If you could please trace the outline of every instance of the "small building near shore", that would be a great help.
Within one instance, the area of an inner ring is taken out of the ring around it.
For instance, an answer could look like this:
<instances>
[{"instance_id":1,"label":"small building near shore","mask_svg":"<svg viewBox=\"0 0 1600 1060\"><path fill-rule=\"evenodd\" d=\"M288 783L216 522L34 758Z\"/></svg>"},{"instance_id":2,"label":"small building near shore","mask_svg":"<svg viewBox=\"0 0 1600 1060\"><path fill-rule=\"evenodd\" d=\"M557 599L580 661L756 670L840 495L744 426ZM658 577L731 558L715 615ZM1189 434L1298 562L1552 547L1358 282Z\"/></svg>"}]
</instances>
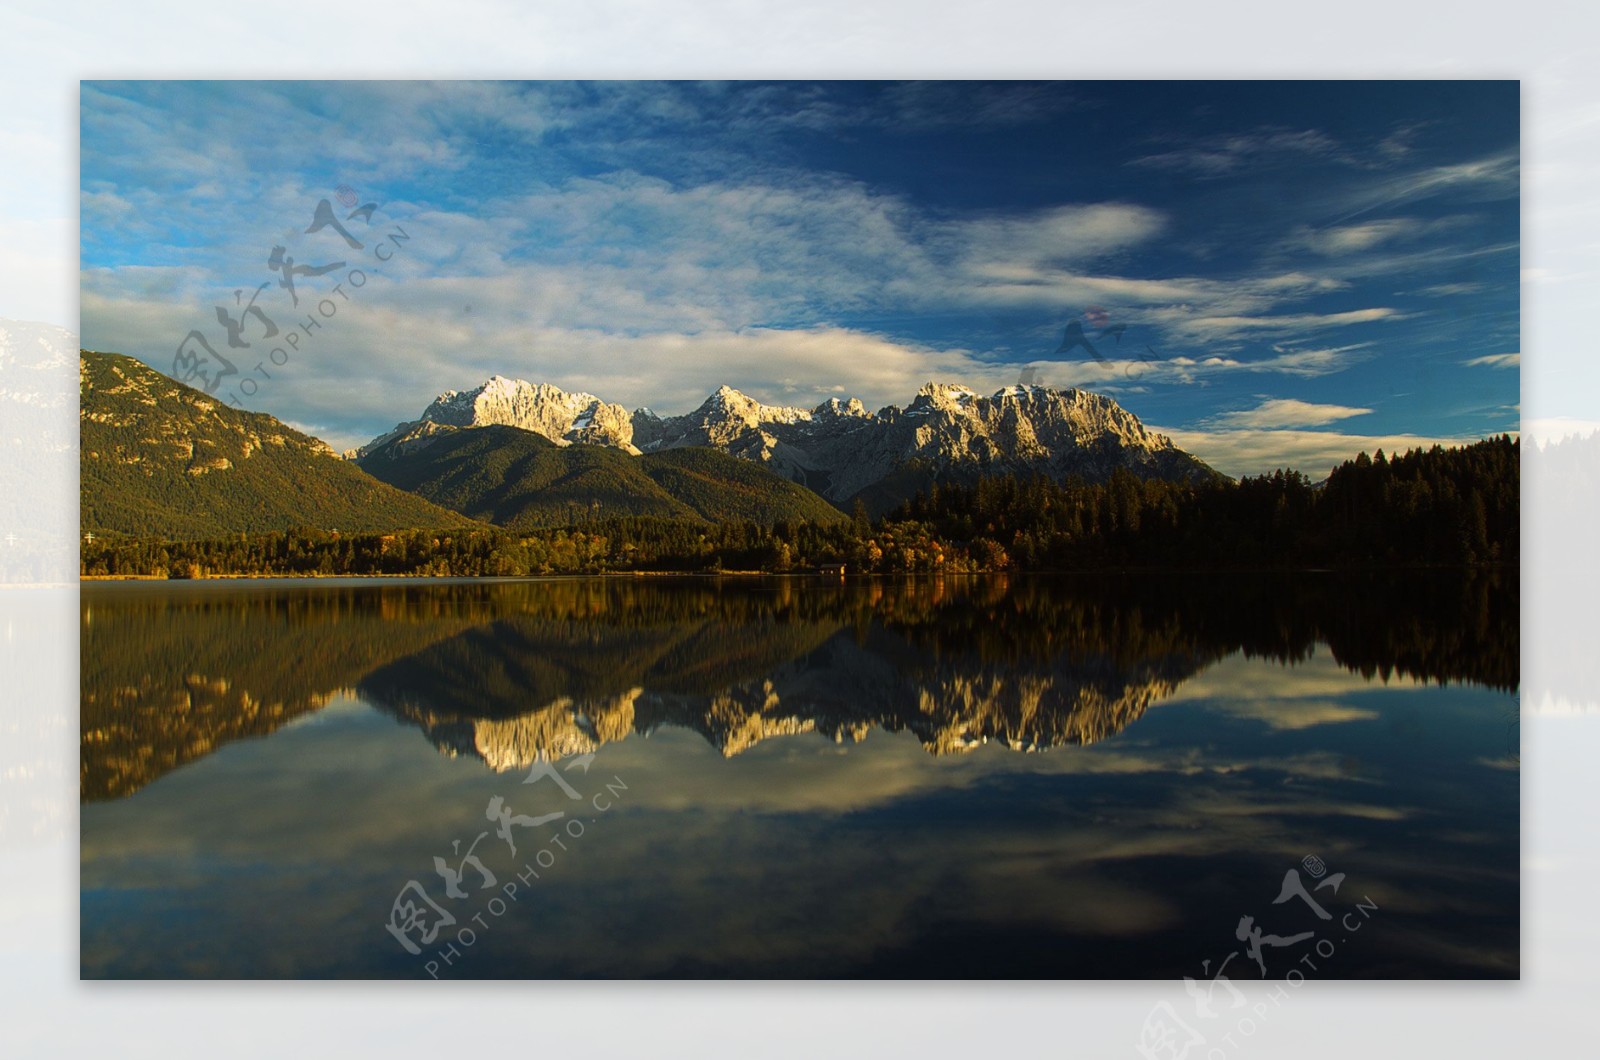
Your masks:
<instances>
[{"instance_id":1,"label":"small building near shore","mask_svg":"<svg viewBox=\"0 0 1600 1060\"><path fill-rule=\"evenodd\" d=\"M817 572L822 575L836 575L840 577L844 577L847 571L845 563L832 563L830 564L822 564L817 568Z\"/></svg>"}]
</instances>

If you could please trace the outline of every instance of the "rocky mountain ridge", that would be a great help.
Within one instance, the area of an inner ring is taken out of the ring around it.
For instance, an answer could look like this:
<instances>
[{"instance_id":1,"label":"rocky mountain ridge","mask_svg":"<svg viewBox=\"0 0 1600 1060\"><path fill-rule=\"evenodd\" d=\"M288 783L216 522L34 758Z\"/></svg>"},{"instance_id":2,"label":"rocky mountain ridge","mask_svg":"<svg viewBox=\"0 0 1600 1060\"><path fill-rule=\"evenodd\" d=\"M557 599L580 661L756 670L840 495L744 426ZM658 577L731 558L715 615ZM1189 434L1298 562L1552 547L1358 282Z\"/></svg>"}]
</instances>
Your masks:
<instances>
[{"instance_id":1,"label":"rocky mountain ridge","mask_svg":"<svg viewBox=\"0 0 1600 1060\"><path fill-rule=\"evenodd\" d=\"M1016 385L985 396L961 384L929 382L904 409L893 404L871 413L859 399L830 399L812 408L767 405L731 387L722 385L690 413L664 417L645 407L630 413L593 395L496 376L476 389L441 393L422 414L347 455L359 459L396 439L428 433L430 424L463 427L509 425L531 431L559 445L599 444L638 454L692 446L711 447L764 466L841 506L859 499L881 511L935 482L969 482L985 474L1040 474L1058 480L1074 475L1099 482L1121 467L1143 477L1200 480L1217 476L1214 470L1147 427L1111 398L1081 390Z\"/></svg>"},{"instance_id":2,"label":"rocky mountain ridge","mask_svg":"<svg viewBox=\"0 0 1600 1060\"><path fill-rule=\"evenodd\" d=\"M589 393L569 393L547 383L536 384L495 375L479 387L466 391L446 391L434 399L417 420L403 422L366 445L344 455L357 460L395 439L416 433L431 424L453 427L512 426L528 430L560 445L582 443L612 446L636 455L641 451L632 445L634 416L621 405L609 404Z\"/></svg>"}]
</instances>

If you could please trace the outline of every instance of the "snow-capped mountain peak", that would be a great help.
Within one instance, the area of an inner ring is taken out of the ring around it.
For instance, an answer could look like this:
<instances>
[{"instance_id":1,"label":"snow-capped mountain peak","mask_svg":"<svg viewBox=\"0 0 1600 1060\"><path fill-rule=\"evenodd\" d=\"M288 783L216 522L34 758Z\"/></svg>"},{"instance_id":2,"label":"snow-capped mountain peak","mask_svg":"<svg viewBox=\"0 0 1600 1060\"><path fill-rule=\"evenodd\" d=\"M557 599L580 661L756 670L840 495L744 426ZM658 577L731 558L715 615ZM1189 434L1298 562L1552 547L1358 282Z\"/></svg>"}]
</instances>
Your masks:
<instances>
[{"instance_id":1,"label":"snow-capped mountain peak","mask_svg":"<svg viewBox=\"0 0 1600 1060\"><path fill-rule=\"evenodd\" d=\"M978 393L969 387L961 384L930 382L920 388L912 405L927 404L937 407L964 407L979 397Z\"/></svg>"},{"instance_id":2,"label":"snow-capped mountain peak","mask_svg":"<svg viewBox=\"0 0 1600 1060\"><path fill-rule=\"evenodd\" d=\"M807 410L784 406L767 406L729 385L722 385L702 403L697 413L703 413L708 423L713 418L730 418L743 421L747 426L753 427L763 423L781 423L790 424L810 419L811 413Z\"/></svg>"},{"instance_id":3,"label":"snow-capped mountain peak","mask_svg":"<svg viewBox=\"0 0 1600 1060\"><path fill-rule=\"evenodd\" d=\"M637 453L632 444L632 416L621 405L609 404L587 392L566 392L551 384L529 382L496 374L472 390L442 392L423 412L419 420L402 423L356 452L360 457L423 422L458 427L507 425L529 430L561 445L579 442L608 445Z\"/></svg>"},{"instance_id":4,"label":"snow-capped mountain peak","mask_svg":"<svg viewBox=\"0 0 1600 1060\"><path fill-rule=\"evenodd\" d=\"M870 504L887 502L873 491L895 476L900 491L913 481L965 481L995 473L1041 474L1058 479L1073 475L1099 481L1119 467L1153 478L1204 478L1216 473L1145 426L1112 399L1083 391L1021 385L1004 387L987 397L958 382L928 382L904 410L892 405L872 414L860 400L832 398L811 409L766 405L729 385L720 386L690 413L664 417L643 406L631 414L588 393L567 393L549 384L535 384L496 375L474 390L441 394L415 423L403 424L360 451L364 454L422 422L462 427L505 424L531 430L561 444L580 442L613 446L634 452L706 445L763 464L841 505L865 496Z\"/></svg>"}]
</instances>

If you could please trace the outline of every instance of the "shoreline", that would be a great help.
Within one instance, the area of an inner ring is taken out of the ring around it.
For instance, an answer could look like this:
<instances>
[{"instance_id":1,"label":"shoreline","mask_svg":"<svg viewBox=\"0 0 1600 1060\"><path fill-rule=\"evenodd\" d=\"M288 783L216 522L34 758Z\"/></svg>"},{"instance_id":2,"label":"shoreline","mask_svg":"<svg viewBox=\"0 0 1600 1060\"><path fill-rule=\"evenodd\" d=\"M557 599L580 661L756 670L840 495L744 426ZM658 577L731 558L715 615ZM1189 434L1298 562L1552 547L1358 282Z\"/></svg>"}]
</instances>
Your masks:
<instances>
[{"instance_id":1,"label":"shoreline","mask_svg":"<svg viewBox=\"0 0 1600 1060\"><path fill-rule=\"evenodd\" d=\"M241 581L357 581L390 580L426 582L549 581L602 578L628 579L649 578L793 578L820 579L828 582L874 578L949 578L1005 576L1188 575L1294 575L1371 574L1400 571L1418 573L1461 573L1506 570L1521 571L1521 564L1501 564L1461 565L1380 565L1341 567L1114 567L1091 569L941 571L830 573L811 571L762 571L758 570L718 571L614 571L513 575L438 575L407 573L334 574L216 574L190 578L173 578L154 575L79 575L78 583L152 582L178 584Z\"/></svg>"},{"instance_id":2,"label":"shoreline","mask_svg":"<svg viewBox=\"0 0 1600 1060\"><path fill-rule=\"evenodd\" d=\"M793 577L839 579L840 575L801 571L784 572L751 570L746 571L614 571L524 575L435 575L404 573L333 574L306 573L300 574L218 574L189 578L173 578L154 575L127 574L123 575L79 575L78 582L169 582L175 584L195 582L238 581L371 580L454 581L469 582L492 581L561 580L605 578L693 577L704 578L727 577ZM1016 573L1005 571L962 572L953 576ZM858 575L852 577L912 576L908 575ZM943 574L915 576L948 576Z\"/></svg>"}]
</instances>

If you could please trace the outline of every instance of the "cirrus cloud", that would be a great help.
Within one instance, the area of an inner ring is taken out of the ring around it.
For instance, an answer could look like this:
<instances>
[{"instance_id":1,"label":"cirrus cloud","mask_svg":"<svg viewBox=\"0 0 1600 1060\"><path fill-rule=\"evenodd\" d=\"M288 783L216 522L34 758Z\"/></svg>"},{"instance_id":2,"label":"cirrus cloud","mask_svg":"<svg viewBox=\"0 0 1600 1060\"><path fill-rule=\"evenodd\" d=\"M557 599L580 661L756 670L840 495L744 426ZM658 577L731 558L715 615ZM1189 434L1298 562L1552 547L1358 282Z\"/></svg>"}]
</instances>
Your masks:
<instances>
[{"instance_id":1,"label":"cirrus cloud","mask_svg":"<svg viewBox=\"0 0 1600 1060\"><path fill-rule=\"evenodd\" d=\"M1297 399L1269 399L1252 409L1227 412L1214 417L1208 422L1220 427L1243 428L1303 427L1321 426L1346 419L1371 413L1371 409L1337 405L1308 403Z\"/></svg>"},{"instance_id":2,"label":"cirrus cloud","mask_svg":"<svg viewBox=\"0 0 1600 1060\"><path fill-rule=\"evenodd\" d=\"M1481 366L1497 368L1512 368L1520 365L1520 352L1511 352L1477 357L1462 362L1468 366Z\"/></svg>"}]
</instances>

